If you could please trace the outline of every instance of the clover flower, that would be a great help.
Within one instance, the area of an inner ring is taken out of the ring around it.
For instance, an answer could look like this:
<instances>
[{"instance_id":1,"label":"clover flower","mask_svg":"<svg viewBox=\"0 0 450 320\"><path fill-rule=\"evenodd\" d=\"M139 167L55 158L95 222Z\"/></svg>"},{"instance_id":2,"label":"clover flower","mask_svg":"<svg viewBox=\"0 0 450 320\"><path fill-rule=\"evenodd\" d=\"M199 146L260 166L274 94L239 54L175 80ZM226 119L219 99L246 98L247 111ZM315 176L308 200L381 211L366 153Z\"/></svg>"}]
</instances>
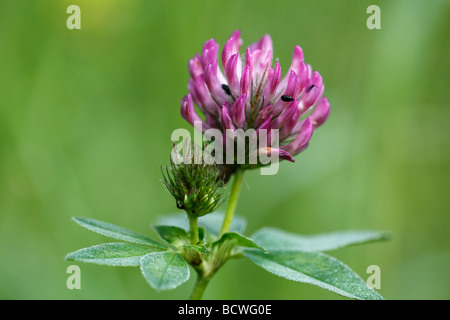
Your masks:
<instances>
[{"instance_id":1,"label":"clover flower","mask_svg":"<svg viewBox=\"0 0 450 320\"><path fill-rule=\"evenodd\" d=\"M259 41L248 46L244 56L240 52L242 41L238 29L231 36L224 46L219 62L219 44L213 39L206 41L200 54L196 54L189 62L188 68L190 75L188 86L189 93L181 99L181 114L192 126L197 121L201 122L203 133L209 129L217 129L221 131L225 140L227 136L226 131L255 129L257 134L263 129L270 130L278 130L278 142L274 145L269 133L262 147L257 150L258 154L276 152L280 158L293 162L293 156L306 149L314 130L325 122L330 112L329 100L323 96L324 84L321 75L304 62L303 50L295 45L291 64L283 79L279 61L272 65L273 55L272 41L269 35L263 36ZM197 115L194 103L198 106L204 117Z\"/></svg>"}]
</instances>

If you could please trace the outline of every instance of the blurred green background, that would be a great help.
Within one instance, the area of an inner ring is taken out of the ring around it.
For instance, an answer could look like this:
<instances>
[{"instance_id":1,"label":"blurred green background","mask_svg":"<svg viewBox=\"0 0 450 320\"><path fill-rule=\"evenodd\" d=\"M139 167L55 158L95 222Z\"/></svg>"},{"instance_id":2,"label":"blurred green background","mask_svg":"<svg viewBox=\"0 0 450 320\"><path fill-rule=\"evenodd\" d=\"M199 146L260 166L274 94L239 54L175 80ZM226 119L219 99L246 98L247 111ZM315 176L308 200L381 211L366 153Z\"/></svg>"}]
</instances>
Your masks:
<instances>
[{"instance_id":1,"label":"blurred green background","mask_svg":"<svg viewBox=\"0 0 450 320\"><path fill-rule=\"evenodd\" d=\"M347 229L378 229L392 231L392 241L351 247L329 253L343 261L365 279L368 265L378 265L381 269L381 294L387 299L450 299L449 213L450 209L450 113L448 96L450 67L450 1L393 0L389 1L271 1L267 0L189 1L110 0L82 1L2 1L0 10L0 299L188 299L195 278L173 291L157 293L147 285L138 268L117 268L78 263L81 269L81 290L68 290L66 268L74 262L64 261L66 253L109 240L83 229L69 219L73 216L84 216L106 221L155 237L150 226L160 214L174 212L175 203L160 182L160 166L167 164L172 130L191 127L179 115L179 99L187 93L187 60L200 51L205 40L215 38L222 46L234 30L241 29L244 46L254 42L266 33L271 34L275 52L284 70L289 66L294 45L303 47L306 61L323 75L332 109L329 121L314 134L309 148L297 157L295 164L283 162L276 176L260 176L259 171L247 172L237 211L248 219L247 235L264 226L273 226L297 233L308 234ZM228 262L211 283L205 294L205 299L341 299L337 295L319 288L274 277L245 259ZM381 7L381 30L368 30L366 7L375 3ZM68 30L66 9L71 3L81 7L81 30Z\"/></svg>"}]
</instances>

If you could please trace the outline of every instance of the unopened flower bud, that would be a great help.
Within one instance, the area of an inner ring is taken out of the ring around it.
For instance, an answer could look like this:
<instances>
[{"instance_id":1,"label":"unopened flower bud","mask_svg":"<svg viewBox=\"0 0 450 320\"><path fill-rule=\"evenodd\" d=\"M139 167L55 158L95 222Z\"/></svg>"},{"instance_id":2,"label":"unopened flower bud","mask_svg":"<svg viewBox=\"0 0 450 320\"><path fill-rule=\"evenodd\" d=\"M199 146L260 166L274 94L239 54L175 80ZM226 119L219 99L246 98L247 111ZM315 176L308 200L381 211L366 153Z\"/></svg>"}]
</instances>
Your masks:
<instances>
[{"instance_id":1,"label":"unopened flower bud","mask_svg":"<svg viewBox=\"0 0 450 320\"><path fill-rule=\"evenodd\" d=\"M192 147L190 141L189 144L184 143L183 154L189 155L193 153L190 159L197 161L174 161L173 153L170 159L170 164L162 169L163 179L161 180L166 187L175 199L177 207L186 211L187 214L199 217L215 211L219 205L223 203L224 182L220 177L219 168L213 161L202 159L202 149L197 146ZM182 157L174 147L175 157Z\"/></svg>"}]
</instances>

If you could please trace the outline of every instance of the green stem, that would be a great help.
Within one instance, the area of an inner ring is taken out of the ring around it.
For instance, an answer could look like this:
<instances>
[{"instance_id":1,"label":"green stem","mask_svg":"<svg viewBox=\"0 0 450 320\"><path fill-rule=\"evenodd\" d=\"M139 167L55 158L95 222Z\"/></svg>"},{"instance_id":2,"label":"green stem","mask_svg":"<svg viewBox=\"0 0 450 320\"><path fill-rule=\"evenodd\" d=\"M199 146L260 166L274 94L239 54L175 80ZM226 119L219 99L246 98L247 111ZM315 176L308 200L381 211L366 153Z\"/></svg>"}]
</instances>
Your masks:
<instances>
[{"instance_id":1,"label":"green stem","mask_svg":"<svg viewBox=\"0 0 450 320\"><path fill-rule=\"evenodd\" d=\"M219 237L228 231L231 225L235 211L243 179L244 170L238 169L235 174L234 180L232 185L229 199L227 208L224 219L219 236Z\"/></svg>"},{"instance_id":2,"label":"green stem","mask_svg":"<svg viewBox=\"0 0 450 320\"><path fill-rule=\"evenodd\" d=\"M210 278L206 278L198 274L198 277L195 286L191 295L190 300L201 300L204 292L210 280Z\"/></svg>"},{"instance_id":3,"label":"green stem","mask_svg":"<svg viewBox=\"0 0 450 320\"><path fill-rule=\"evenodd\" d=\"M188 214L190 228L191 244L196 245L197 245L199 241L198 223L198 217L195 216L191 214Z\"/></svg>"}]
</instances>

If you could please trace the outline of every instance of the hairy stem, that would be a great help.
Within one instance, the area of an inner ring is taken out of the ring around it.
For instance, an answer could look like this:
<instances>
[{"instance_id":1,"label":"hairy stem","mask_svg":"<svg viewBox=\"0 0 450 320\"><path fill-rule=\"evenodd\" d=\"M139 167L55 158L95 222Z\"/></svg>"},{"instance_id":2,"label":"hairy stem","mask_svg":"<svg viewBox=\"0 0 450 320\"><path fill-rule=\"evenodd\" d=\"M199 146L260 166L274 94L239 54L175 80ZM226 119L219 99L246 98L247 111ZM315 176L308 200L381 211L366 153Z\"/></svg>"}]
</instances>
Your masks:
<instances>
[{"instance_id":1,"label":"hairy stem","mask_svg":"<svg viewBox=\"0 0 450 320\"><path fill-rule=\"evenodd\" d=\"M198 277L195 286L191 295L190 300L201 300L204 292L210 280L210 278L203 277L201 274L198 274Z\"/></svg>"},{"instance_id":2,"label":"hairy stem","mask_svg":"<svg viewBox=\"0 0 450 320\"><path fill-rule=\"evenodd\" d=\"M198 244L199 240L198 221L198 217L191 215L193 214L188 214L190 229L191 244L196 245Z\"/></svg>"},{"instance_id":3,"label":"hairy stem","mask_svg":"<svg viewBox=\"0 0 450 320\"><path fill-rule=\"evenodd\" d=\"M227 208L221 230L218 238L229 230L233 219L240 191L243 179L244 170L238 169L235 174L234 180L232 185L229 199Z\"/></svg>"}]
</instances>

